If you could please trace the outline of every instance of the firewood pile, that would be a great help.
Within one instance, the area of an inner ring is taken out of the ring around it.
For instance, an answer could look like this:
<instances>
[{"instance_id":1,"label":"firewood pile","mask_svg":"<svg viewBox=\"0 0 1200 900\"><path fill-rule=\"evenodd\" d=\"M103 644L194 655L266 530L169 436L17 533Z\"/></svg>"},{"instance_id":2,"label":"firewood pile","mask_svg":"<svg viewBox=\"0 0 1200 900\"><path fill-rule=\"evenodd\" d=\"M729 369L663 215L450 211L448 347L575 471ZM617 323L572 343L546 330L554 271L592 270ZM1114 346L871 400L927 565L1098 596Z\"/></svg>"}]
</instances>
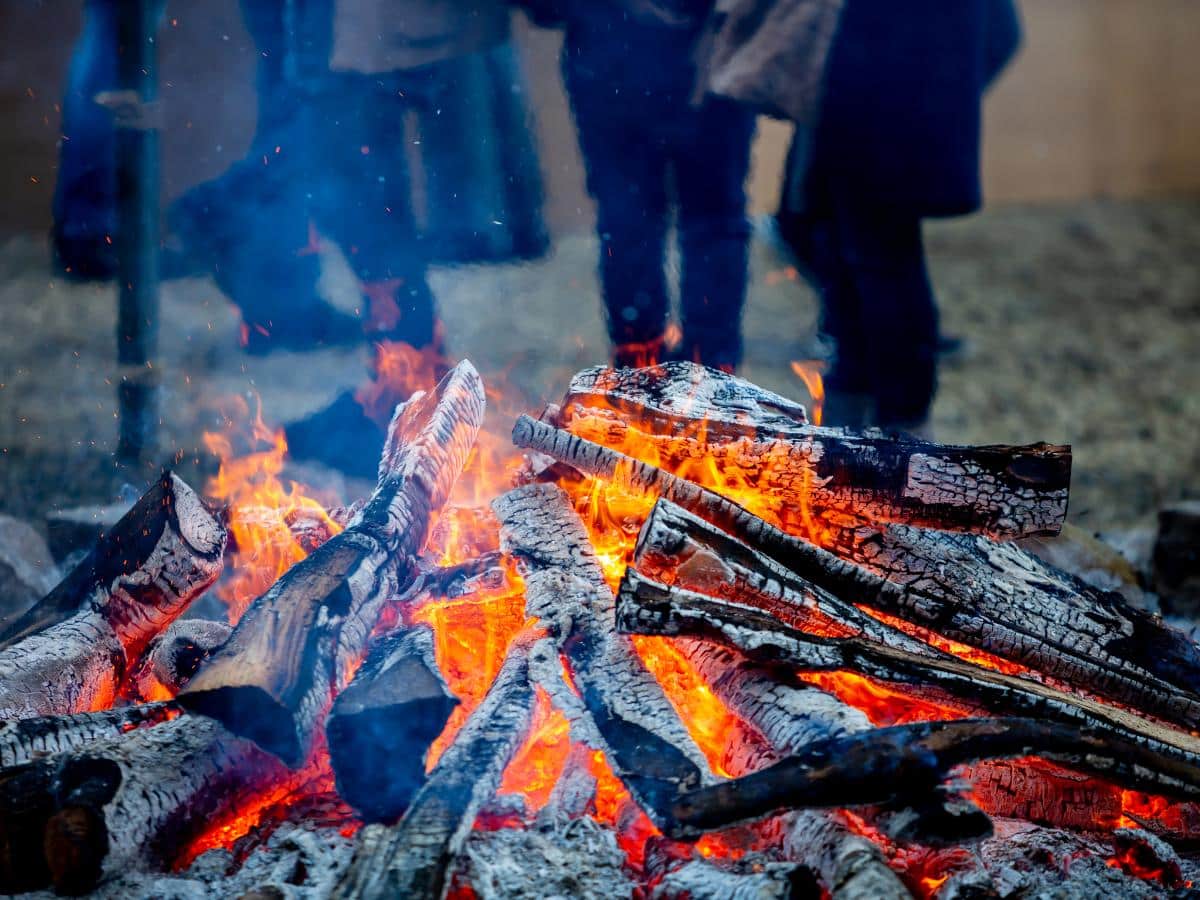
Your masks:
<instances>
[{"instance_id":1,"label":"firewood pile","mask_svg":"<svg viewBox=\"0 0 1200 900\"><path fill-rule=\"evenodd\" d=\"M1066 517L1072 452L1056 445L961 447L814 426L804 407L731 376L686 364L578 373L559 404L514 422L511 439L524 455L517 479L472 509L451 502L455 483L476 452L487 404L481 376L466 361L394 411L371 497L324 517L291 523L304 554L229 625L184 616L229 564L227 514L166 472L59 585L0 635L0 891L108 896L523 897L557 896L898 898L1159 896L1191 886L1200 820L1200 649L1159 619L1026 553L1018 539L1057 533Z\"/></svg>"}]
</instances>

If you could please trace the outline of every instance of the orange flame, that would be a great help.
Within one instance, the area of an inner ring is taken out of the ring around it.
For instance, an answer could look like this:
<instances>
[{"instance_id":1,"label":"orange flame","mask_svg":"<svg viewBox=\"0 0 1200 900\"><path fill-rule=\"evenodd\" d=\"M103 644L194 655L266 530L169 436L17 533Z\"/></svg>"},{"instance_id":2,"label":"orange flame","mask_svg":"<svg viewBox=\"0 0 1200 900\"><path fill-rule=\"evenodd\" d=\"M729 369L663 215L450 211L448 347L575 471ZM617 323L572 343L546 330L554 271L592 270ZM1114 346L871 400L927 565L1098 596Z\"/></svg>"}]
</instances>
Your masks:
<instances>
[{"instance_id":1,"label":"orange flame","mask_svg":"<svg viewBox=\"0 0 1200 900\"><path fill-rule=\"evenodd\" d=\"M809 360L811 361L791 361L791 370L803 383L811 398L810 418L814 425L821 426L825 401L825 390L823 376L825 365L822 361Z\"/></svg>"},{"instance_id":2,"label":"orange flame","mask_svg":"<svg viewBox=\"0 0 1200 900\"><path fill-rule=\"evenodd\" d=\"M224 431L204 433L205 447L220 460L219 472L206 484L207 495L226 504L233 551L228 565L231 574L216 588L218 596L227 604L230 622L236 623L250 603L307 554L291 525L299 519L317 523L327 537L339 533L343 527L328 516L325 505L316 498L312 489L291 480L286 488L281 480L288 448L282 429L272 429L264 423L258 401L252 418L247 401L235 397L224 412Z\"/></svg>"}]
</instances>

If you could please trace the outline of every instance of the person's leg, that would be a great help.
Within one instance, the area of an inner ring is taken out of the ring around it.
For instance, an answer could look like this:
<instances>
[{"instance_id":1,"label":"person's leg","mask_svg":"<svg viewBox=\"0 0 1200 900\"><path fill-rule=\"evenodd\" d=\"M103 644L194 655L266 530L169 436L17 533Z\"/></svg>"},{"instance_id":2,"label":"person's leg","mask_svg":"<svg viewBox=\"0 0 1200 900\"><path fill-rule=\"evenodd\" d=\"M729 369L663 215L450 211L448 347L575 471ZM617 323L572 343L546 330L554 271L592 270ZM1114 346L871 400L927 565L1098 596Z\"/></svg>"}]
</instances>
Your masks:
<instances>
[{"instance_id":1,"label":"person's leg","mask_svg":"<svg viewBox=\"0 0 1200 900\"><path fill-rule=\"evenodd\" d=\"M750 149L755 123L754 113L731 102L713 98L699 110L684 113L688 120L673 148L672 156L678 197L678 229L682 260L681 297L683 352L689 359L714 367L732 370L740 363L742 354L741 317L745 299L750 229L745 213L745 182L749 169Z\"/></svg>"},{"instance_id":2,"label":"person's leg","mask_svg":"<svg viewBox=\"0 0 1200 900\"><path fill-rule=\"evenodd\" d=\"M111 239L116 227L115 172L115 136L112 114L94 100L98 92L116 89L117 3L113 0L89 0L84 5L83 29L72 54L62 106L62 137L59 154L59 168L53 203L53 243L58 266L69 275L85 278L108 278L115 272L114 244Z\"/></svg>"},{"instance_id":3,"label":"person's leg","mask_svg":"<svg viewBox=\"0 0 1200 900\"><path fill-rule=\"evenodd\" d=\"M852 358L875 402L874 423L887 429L919 426L927 419L936 389L937 373L938 312L925 261L920 219L904 212L846 204L836 209L837 235L844 276L857 297L858 327L856 354Z\"/></svg>"},{"instance_id":4,"label":"person's leg","mask_svg":"<svg viewBox=\"0 0 1200 900\"><path fill-rule=\"evenodd\" d=\"M647 114L645 93L637 90L634 74L614 75L627 67L611 67L593 57L609 53L606 49L572 46L569 37L563 60L564 76L575 117L586 169L588 189L596 204L600 254L599 269L609 334L618 364L645 364L659 360L669 310L664 267L667 226L666 155L661 141L655 133L652 114Z\"/></svg>"},{"instance_id":5,"label":"person's leg","mask_svg":"<svg viewBox=\"0 0 1200 900\"><path fill-rule=\"evenodd\" d=\"M411 205L411 187L403 133L405 112L410 108L401 72L372 75L341 73L329 76L317 110L321 117L322 176L314 191L314 211L319 227L340 244L363 288L365 307L363 311L368 335L422 347L431 345L435 337L435 302L426 280L425 252L416 228Z\"/></svg>"}]
</instances>

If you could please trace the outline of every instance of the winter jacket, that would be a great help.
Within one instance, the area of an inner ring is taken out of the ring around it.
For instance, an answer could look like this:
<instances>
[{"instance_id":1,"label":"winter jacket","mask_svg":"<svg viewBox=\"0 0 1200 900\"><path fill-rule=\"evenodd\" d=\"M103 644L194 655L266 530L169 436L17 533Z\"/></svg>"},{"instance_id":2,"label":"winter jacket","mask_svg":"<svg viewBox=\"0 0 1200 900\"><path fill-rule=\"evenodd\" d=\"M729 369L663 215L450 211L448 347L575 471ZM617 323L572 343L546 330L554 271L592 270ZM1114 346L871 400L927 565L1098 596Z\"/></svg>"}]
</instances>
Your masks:
<instances>
[{"instance_id":1,"label":"winter jacket","mask_svg":"<svg viewBox=\"0 0 1200 900\"><path fill-rule=\"evenodd\" d=\"M855 196L863 205L886 206L920 216L962 215L981 205L980 151L983 94L1020 46L1020 26L1013 0L846 0L829 59L820 118L812 150L816 168L839 183L842 194Z\"/></svg>"}]
</instances>

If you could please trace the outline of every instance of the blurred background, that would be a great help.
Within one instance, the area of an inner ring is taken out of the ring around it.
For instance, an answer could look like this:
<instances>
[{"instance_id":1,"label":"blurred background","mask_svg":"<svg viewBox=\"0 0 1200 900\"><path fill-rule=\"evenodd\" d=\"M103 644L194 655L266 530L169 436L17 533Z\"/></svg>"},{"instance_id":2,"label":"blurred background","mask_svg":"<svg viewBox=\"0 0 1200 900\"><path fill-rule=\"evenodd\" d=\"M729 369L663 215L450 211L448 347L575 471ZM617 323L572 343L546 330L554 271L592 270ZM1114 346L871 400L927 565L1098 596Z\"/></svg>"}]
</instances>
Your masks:
<instances>
[{"instance_id":1,"label":"blurred background","mask_svg":"<svg viewBox=\"0 0 1200 900\"><path fill-rule=\"evenodd\" d=\"M986 100L983 165L986 207L980 214L928 226L928 253L946 331L965 338L964 350L945 363L930 426L934 438L947 443L1062 441L1076 446L1071 520L1091 530L1128 534L1146 527L1163 504L1200 493L1200 13L1196 0L1020 0L1025 46ZM79 0L21 0L0 5L0 388L0 510L36 523L59 506L113 501L124 483L143 484L137 472L114 464L116 287L110 282L78 282L54 272L49 241L67 70L82 21ZM527 85L544 194L542 218L551 247L540 258L489 264L431 264L428 283L437 298L448 352L505 377L529 407L560 394L573 371L609 358L596 271L595 217L559 65L560 32L535 28L519 15L514 26L519 65ZM146 473L167 460L211 472L200 435L217 421L213 398L257 395L270 425L303 418L362 381L369 351L361 346L247 356L239 346L239 314L214 278L195 273L163 279L159 367L163 393L158 444L142 464ZM169 3L158 38L163 207L245 155L255 131L257 52L235 0ZM769 228L767 218L778 206L792 125L760 118L748 184L748 211L755 220L742 375L805 402L809 395L790 363L817 355L818 302ZM345 255L330 241L317 242L322 292L335 307L350 310L359 301ZM413 205L419 223L429 221L426 186L414 176Z\"/></svg>"}]
</instances>

